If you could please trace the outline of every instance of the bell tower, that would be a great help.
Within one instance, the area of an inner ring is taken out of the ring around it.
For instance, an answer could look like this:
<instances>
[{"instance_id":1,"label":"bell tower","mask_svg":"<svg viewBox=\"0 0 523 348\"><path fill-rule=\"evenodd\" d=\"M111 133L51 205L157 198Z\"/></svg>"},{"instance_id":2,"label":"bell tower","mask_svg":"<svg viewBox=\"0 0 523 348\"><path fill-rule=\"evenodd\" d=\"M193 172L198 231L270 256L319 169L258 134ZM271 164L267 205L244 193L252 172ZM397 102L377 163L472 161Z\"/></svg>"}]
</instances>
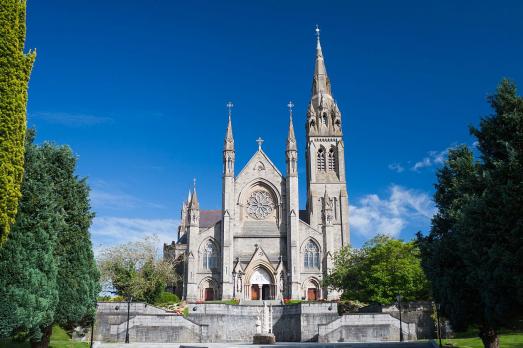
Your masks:
<instances>
[{"instance_id":1,"label":"bell tower","mask_svg":"<svg viewBox=\"0 0 523 348\"><path fill-rule=\"evenodd\" d=\"M345 170L344 146L342 128L342 115L332 94L330 80L327 74L324 58L320 41L320 30L316 26L316 34L317 38L315 66L312 85L311 96L307 111L306 128L306 157L307 191L307 213L310 225L316 229L326 234L325 238L329 240L332 250L325 250L325 256L331 255L342 247L349 244L348 197ZM329 217L323 216L326 214L324 197L329 197L331 204L329 208Z\"/></svg>"}]
</instances>

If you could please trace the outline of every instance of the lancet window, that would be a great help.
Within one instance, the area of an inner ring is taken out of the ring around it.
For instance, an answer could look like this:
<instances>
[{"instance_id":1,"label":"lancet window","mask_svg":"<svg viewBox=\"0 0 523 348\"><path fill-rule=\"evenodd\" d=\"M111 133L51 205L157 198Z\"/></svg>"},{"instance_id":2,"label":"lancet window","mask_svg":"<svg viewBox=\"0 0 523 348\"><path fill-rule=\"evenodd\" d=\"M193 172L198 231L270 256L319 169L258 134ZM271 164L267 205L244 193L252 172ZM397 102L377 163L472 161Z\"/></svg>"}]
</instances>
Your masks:
<instances>
[{"instance_id":1,"label":"lancet window","mask_svg":"<svg viewBox=\"0 0 523 348\"><path fill-rule=\"evenodd\" d=\"M318 171L325 171L326 169L326 159L325 150L322 146L318 151L317 156L317 167Z\"/></svg>"},{"instance_id":2,"label":"lancet window","mask_svg":"<svg viewBox=\"0 0 523 348\"><path fill-rule=\"evenodd\" d=\"M217 268L217 251L216 247L214 243L210 241L208 241L205 246L202 257L203 265L202 263L203 268L209 270Z\"/></svg>"},{"instance_id":3,"label":"lancet window","mask_svg":"<svg viewBox=\"0 0 523 348\"><path fill-rule=\"evenodd\" d=\"M304 255L304 268L307 269L319 269L319 249L317 245L311 240L309 240L306 245Z\"/></svg>"}]
</instances>

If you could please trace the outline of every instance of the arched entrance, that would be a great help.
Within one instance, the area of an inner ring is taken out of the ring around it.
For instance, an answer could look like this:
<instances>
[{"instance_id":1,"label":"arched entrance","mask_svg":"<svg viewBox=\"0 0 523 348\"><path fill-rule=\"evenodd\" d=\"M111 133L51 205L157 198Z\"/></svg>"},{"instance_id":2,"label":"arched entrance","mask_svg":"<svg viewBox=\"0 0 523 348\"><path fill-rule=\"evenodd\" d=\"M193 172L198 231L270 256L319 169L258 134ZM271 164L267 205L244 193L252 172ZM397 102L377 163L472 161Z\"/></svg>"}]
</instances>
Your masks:
<instances>
[{"instance_id":1,"label":"arched entrance","mask_svg":"<svg viewBox=\"0 0 523 348\"><path fill-rule=\"evenodd\" d=\"M250 279L250 300L269 300L274 299L274 283L271 276L268 271L261 267L258 267L253 273Z\"/></svg>"}]
</instances>

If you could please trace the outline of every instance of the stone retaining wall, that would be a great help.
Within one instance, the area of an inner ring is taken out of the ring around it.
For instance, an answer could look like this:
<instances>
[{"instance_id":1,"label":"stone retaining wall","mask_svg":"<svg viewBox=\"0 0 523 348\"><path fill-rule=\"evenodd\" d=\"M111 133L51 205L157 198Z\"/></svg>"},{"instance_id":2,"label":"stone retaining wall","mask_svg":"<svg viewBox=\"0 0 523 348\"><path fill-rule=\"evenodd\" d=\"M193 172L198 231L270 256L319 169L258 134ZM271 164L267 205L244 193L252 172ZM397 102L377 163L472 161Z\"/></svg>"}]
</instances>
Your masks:
<instances>
[{"instance_id":1,"label":"stone retaining wall","mask_svg":"<svg viewBox=\"0 0 523 348\"><path fill-rule=\"evenodd\" d=\"M365 342L398 341L400 336L400 325L399 320L394 318L388 314L346 314L328 324L320 324L318 342ZM416 340L416 324L402 323L402 329L405 340Z\"/></svg>"},{"instance_id":2,"label":"stone retaining wall","mask_svg":"<svg viewBox=\"0 0 523 348\"><path fill-rule=\"evenodd\" d=\"M131 342L157 342L166 343L189 342L199 342L206 337L207 326L196 324L180 316L165 311L159 308L141 303L132 303L130 307L129 336ZM95 340L107 342L124 342L125 338L127 323L127 302L103 302L98 304L95 328Z\"/></svg>"},{"instance_id":3,"label":"stone retaining wall","mask_svg":"<svg viewBox=\"0 0 523 348\"><path fill-rule=\"evenodd\" d=\"M155 307L141 303L132 303L130 309L129 334L131 342L179 343L184 342L251 342L256 330L256 321L263 311L263 306L248 305L210 304L188 304L189 316L185 318ZM272 305L273 332L278 342L305 342L309 341L336 342L340 340L366 342L399 340L399 321L388 314L360 314L339 316L337 312L337 303L305 303L290 305ZM95 340L107 342L124 342L127 320L127 303L102 302L98 304L95 329ZM415 339L415 324L404 324L405 338Z\"/></svg>"}]
</instances>

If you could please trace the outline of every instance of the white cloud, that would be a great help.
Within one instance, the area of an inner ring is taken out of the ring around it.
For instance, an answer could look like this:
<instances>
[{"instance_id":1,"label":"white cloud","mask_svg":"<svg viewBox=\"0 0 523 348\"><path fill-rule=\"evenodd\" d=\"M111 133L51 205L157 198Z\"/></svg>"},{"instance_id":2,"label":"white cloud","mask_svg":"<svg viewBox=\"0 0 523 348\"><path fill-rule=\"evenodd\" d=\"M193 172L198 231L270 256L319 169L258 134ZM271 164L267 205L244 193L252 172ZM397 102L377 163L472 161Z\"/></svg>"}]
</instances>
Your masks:
<instances>
[{"instance_id":1,"label":"white cloud","mask_svg":"<svg viewBox=\"0 0 523 348\"><path fill-rule=\"evenodd\" d=\"M412 172L413 171L419 172L421 169L437 165L443 164L446 158L447 153L449 149L448 148L441 151L429 151L426 157L425 157L421 160L415 163L411 168Z\"/></svg>"},{"instance_id":2,"label":"white cloud","mask_svg":"<svg viewBox=\"0 0 523 348\"><path fill-rule=\"evenodd\" d=\"M381 198L375 194L370 194L363 197L355 204L350 206L350 219L351 231L367 238L371 238L377 234L387 234L396 237L400 234L400 232L411 224L427 223L436 211L433 203L430 197L427 193L405 188L397 185L392 185L389 190L389 198Z\"/></svg>"},{"instance_id":3,"label":"white cloud","mask_svg":"<svg viewBox=\"0 0 523 348\"><path fill-rule=\"evenodd\" d=\"M404 171L404 167L401 164L397 163L391 163L393 164L389 164L388 167L389 169L398 173L400 173Z\"/></svg>"},{"instance_id":4,"label":"white cloud","mask_svg":"<svg viewBox=\"0 0 523 348\"><path fill-rule=\"evenodd\" d=\"M93 189L90 193L90 197L92 205L96 209L104 208L113 209L124 209L135 208L141 206L156 208L165 208L162 205L148 202L146 202L138 198L128 194L120 192L111 192L97 189Z\"/></svg>"},{"instance_id":5,"label":"white cloud","mask_svg":"<svg viewBox=\"0 0 523 348\"><path fill-rule=\"evenodd\" d=\"M173 219L146 219L134 218L112 217L96 217L94 220L90 230L95 252L102 248L131 241L141 240L146 236L157 235L159 242L159 247L163 246L163 243L170 243L177 238L177 228L179 224L179 220Z\"/></svg>"},{"instance_id":6,"label":"white cloud","mask_svg":"<svg viewBox=\"0 0 523 348\"><path fill-rule=\"evenodd\" d=\"M98 116L86 114L79 114L63 112L38 112L31 115L32 116L42 119L50 123L58 124L71 127L92 126L100 124L108 123L113 121L113 119L108 117Z\"/></svg>"}]
</instances>

